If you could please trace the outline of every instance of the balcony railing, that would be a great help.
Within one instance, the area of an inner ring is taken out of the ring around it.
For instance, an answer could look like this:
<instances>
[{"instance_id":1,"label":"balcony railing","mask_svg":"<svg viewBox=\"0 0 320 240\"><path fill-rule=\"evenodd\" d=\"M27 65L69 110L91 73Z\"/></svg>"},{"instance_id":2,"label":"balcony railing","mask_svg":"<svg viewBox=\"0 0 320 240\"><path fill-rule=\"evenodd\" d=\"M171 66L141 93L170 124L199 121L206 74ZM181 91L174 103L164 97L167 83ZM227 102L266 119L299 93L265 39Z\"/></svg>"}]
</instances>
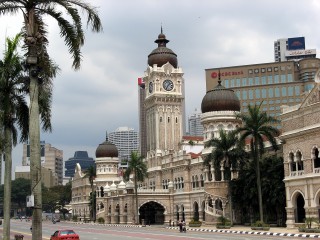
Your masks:
<instances>
[{"instance_id":1,"label":"balcony railing","mask_svg":"<svg viewBox=\"0 0 320 240\"><path fill-rule=\"evenodd\" d=\"M300 170L298 171L294 171L290 173L290 176L293 177L300 176L304 174L304 170Z\"/></svg>"}]
</instances>

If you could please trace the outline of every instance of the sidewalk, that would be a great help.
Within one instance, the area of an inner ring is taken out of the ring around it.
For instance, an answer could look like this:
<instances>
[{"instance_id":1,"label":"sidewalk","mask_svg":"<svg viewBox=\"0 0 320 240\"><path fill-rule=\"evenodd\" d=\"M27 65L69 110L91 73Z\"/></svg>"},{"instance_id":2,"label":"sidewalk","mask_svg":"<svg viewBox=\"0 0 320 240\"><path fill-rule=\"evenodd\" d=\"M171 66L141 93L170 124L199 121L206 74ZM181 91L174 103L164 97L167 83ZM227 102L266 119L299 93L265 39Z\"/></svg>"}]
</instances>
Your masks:
<instances>
[{"instance_id":1,"label":"sidewalk","mask_svg":"<svg viewBox=\"0 0 320 240\"><path fill-rule=\"evenodd\" d=\"M270 228L270 230L268 231L259 231L253 230L252 231L250 227L242 226L237 226L237 225L229 229L217 229L213 226L202 226L198 228L191 228L187 227L187 231L191 231L212 232L228 233L239 234L246 234L261 235L280 236L310 238L320 238L320 234L318 233L302 233L297 230L299 229L290 229L278 227ZM178 230L178 227L166 227L169 229L173 229Z\"/></svg>"},{"instance_id":2,"label":"sidewalk","mask_svg":"<svg viewBox=\"0 0 320 240\"><path fill-rule=\"evenodd\" d=\"M320 239L320 233L300 233L297 228L292 229L288 229L283 227L273 227L268 231L261 231L251 230L251 227L235 225L229 229L218 229L217 230L215 226L203 226L195 228L192 228L187 226L187 231L211 232L215 232L235 234L243 234L258 235L281 236L289 237L294 238L316 238ZM98 224L100 225L108 226L127 227L157 227L171 229L177 231L180 229L176 226L170 227L171 226L160 225L154 226L155 225L148 226L150 225L137 225L117 224ZM84 224L86 223L79 222L74 223L77 224ZM99 223L88 223L96 225Z\"/></svg>"}]
</instances>

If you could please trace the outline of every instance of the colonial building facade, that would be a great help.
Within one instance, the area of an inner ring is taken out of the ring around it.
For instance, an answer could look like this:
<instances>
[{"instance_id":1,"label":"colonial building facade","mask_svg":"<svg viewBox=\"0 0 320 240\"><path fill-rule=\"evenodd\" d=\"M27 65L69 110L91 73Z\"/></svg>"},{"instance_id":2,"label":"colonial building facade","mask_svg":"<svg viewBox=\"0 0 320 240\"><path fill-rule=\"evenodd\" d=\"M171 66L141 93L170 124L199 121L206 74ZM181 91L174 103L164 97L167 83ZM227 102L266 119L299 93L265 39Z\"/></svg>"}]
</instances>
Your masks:
<instances>
[{"instance_id":1,"label":"colonial building facade","mask_svg":"<svg viewBox=\"0 0 320 240\"><path fill-rule=\"evenodd\" d=\"M320 219L320 158L319 154L320 140L320 73L319 69L315 76L315 86L305 98L301 104L290 107L283 107L283 112L281 116L283 132L281 138L283 141L283 150L285 175L286 199L287 203L286 207L287 215L287 227L292 228L304 223L305 219L309 217Z\"/></svg>"},{"instance_id":2,"label":"colonial building facade","mask_svg":"<svg viewBox=\"0 0 320 240\"><path fill-rule=\"evenodd\" d=\"M177 55L165 45L169 42L161 31L157 40L158 47L151 52L148 57L148 65L143 78L145 85L145 97L144 101L147 139L146 144L147 153L144 160L148 169L148 175L144 182L139 182L138 196L139 219L135 219L135 199L133 179L123 182L122 173L117 167L119 162L118 151L115 145L106 140L97 147L95 160L96 164L97 176L94 182L97 199L97 209L96 218L103 218L106 223L119 224L131 224L136 222L150 224L167 224L183 220L187 222L193 219L202 221L206 224L214 224L219 216L231 217L227 195L228 182L224 176L225 167L223 163L219 169L204 164L204 160L207 154L211 152L212 148L204 148L204 143L214 137L219 137L219 129L233 130L241 123L235 117L235 112L240 112L240 102L233 91L222 86L220 80L217 86L206 93L202 101L202 112L201 121L204 127L203 137L183 136L184 114L184 81L182 68L178 66ZM84 182L83 175L81 168L77 167L75 176L73 180L72 197L73 213L80 217L88 213L90 190L88 186L88 182ZM232 177L237 177L236 169L233 169Z\"/></svg>"}]
</instances>

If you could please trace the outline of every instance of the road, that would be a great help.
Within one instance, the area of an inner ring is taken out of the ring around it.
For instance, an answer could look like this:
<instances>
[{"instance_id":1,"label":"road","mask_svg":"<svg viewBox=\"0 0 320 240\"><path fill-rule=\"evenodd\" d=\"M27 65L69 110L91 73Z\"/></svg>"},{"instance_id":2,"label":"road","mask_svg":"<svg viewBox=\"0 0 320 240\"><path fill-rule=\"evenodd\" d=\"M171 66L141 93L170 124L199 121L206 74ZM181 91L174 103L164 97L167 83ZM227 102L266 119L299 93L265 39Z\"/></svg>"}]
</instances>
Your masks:
<instances>
[{"instance_id":1,"label":"road","mask_svg":"<svg viewBox=\"0 0 320 240\"><path fill-rule=\"evenodd\" d=\"M126 240L129 238L132 240L150 239L155 240L201 240L211 239L228 240L265 240L263 239L285 240L292 239L292 237L268 236L227 233L198 232L194 231L189 231L186 233L181 233L176 230L169 230L163 226L131 227L125 227L109 226L86 224L77 224L66 222L61 222L54 224L48 221L43 221L43 240L49 240L52 233L58 229L72 229L79 234L81 240ZM14 234L24 234L24 240L28 240L32 239L30 230L29 230L31 223L29 222L17 220L11 220L11 239L14 239ZM0 228L1 239L2 239L3 225L1 225ZM294 238L298 240L302 238Z\"/></svg>"}]
</instances>

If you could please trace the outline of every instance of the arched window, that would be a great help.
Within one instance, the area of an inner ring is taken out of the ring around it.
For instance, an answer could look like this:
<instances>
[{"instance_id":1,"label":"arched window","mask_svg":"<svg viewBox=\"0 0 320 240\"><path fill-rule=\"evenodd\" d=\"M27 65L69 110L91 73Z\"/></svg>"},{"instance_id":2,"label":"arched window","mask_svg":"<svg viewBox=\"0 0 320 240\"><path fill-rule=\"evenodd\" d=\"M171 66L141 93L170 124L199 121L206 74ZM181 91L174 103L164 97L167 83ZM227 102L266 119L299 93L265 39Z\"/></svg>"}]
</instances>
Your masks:
<instances>
[{"instance_id":1,"label":"arched window","mask_svg":"<svg viewBox=\"0 0 320 240\"><path fill-rule=\"evenodd\" d=\"M100 187L101 197L104 197L104 190L103 186Z\"/></svg>"},{"instance_id":2,"label":"arched window","mask_svg":"<svg viewBox=\"0 0 320 240\"><path fill-rule=\"evenodd\" d=\"M320 163L319 152L318 148L314 148L313 152L314 164L314 168L320 168Z\"/></svg>"},{"instance_id":3,"label":"arched window","mask_svg":"<svg viewBox=\"0 0 320 240\"><path fill-rule=\"evenodd\" d=\"M302 155L300 151L299 150L296 154L296 159L297 163L298 171L304 170L302 159Z\"/></svg>"},{"instance_id":4,"label":"arched window","mask_svg":"<svg viewBox=\"0 0 320 240\"><path fill-rule=\"evenodd\" d=\"M290 171L292 172L296 171L296 164L294 160L294 154L291 152L289 155L289 159Z\"/></svg>"},{"instance_id":5,"label":"arched window","mask_svg":"<svg viewBox=\"0 0 320 240\"><path fill-rule=\"evenodd\" d=\"M200 185L203 189L204 185L204 179L202 173L200 176Z\"/></svg>"},{"instance_id":6,"label":"arched window","mask_svg":"<svg viewBox=\"0 0 320 240\"><path fill-rule=\"evenodd\" d=\"M197 189L199 186L198 176L196 174L195 179L195 185Z\"/></svg>"},{"instance_id":7,"label":"arched window","mask_svg":"<svg viewBox=\"0 0 320 240\"><path fill-rule=\"evenodd\" d=\"M195 188L195 179L193 175L192 178L192 188Z\"/></svg>"}]
</instances>

